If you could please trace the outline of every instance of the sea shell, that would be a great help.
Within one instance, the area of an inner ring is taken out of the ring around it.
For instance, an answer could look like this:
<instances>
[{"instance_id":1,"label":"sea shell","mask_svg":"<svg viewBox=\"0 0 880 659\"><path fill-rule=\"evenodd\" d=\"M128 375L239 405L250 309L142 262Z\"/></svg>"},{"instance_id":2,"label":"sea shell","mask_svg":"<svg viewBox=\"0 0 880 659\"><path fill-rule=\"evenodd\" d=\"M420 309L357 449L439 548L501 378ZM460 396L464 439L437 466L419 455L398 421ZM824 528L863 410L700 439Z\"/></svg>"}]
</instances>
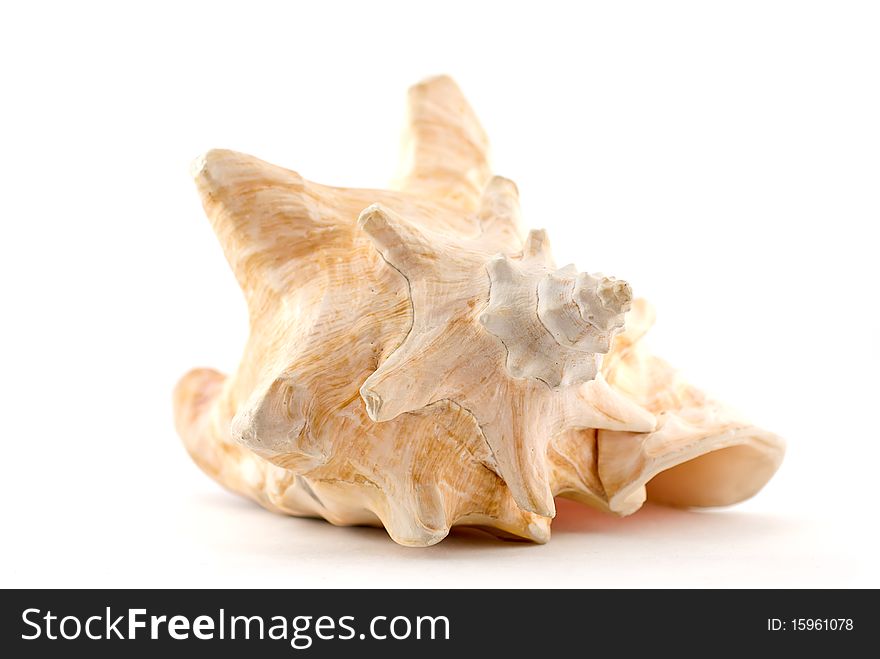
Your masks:
<instances>
[{"instance_id":1,"label":"sea shell","mask_svg":"<svg viewBox=\"0 0 880 659\"><path fill-rule=\"evenodd\" d=\"M248 302L251 332L238 372L229 377L210 369L195 369L182 378L174 393L176 427L194 461L221 484L277 512L323 518L336 525L382 525L399 544L424 547L442 540L456 524L480 527L501 536L547 542L558 495L622 515L636 511L647 498L676 506L718 506L740 501L755 494L778 468L784 451L781 439L745 422L680 379L668 365L643 351L638 342L653 321L652 309L621 280L555 265L544 231L521 232L517 187L508 179L490 176L485 133L453 80L439 76L412 87L409 94L408 165L397 191L337 188L312 183L293 172L240 153L214 149L197 160L193 173L206 211Z\"/></svg>"}]
</instances>

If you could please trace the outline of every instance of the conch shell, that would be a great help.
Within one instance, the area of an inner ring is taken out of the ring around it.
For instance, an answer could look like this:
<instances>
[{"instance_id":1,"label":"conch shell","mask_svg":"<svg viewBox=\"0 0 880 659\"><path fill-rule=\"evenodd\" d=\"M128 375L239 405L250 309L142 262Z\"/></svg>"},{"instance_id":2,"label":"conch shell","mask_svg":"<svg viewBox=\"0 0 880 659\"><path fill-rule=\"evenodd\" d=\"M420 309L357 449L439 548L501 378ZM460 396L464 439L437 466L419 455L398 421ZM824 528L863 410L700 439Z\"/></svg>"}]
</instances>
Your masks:
<instances>
[{"instance_id":1,"label":"conch shell","mask_svg":"<svg viewBox=\"0 0 880 659\"><path fill-rule=\"evenodd\" d=\"M510 180L490 176L485 133L453 80L438 76L410 89L407 170L396 191L337 188L309 182L294 172L237 152L213 149L195 162L194 175L205 209L247 300L251 332L238 372L229 377L208 368L190 371L174 392L176 426L194 462L221 484L277 512L325 519L336 525L381 525L401 545L426 546L442 540L454 525L478 526L499 536L547 542L558 495L622 515L636 511L647 498L675 506L715 506L735 503L755 494L778 468L784 451L781 439L747 423L678 378L668 364L643 352L638 341L652 323L652 309L623 281L554 264L545 232L522 233L517 188Z\"/></svg>"}]
</instances>

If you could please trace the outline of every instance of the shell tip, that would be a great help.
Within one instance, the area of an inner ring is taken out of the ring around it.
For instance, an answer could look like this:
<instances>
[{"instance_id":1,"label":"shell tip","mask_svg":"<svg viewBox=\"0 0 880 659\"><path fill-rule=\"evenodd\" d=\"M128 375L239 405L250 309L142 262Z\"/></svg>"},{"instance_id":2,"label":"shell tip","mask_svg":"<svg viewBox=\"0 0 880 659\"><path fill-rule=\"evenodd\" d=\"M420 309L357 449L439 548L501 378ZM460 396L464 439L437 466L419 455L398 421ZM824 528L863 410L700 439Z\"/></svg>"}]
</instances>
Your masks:
<instances>
[{"instance_id":1,"label":"shell tip","mask_svg":"<svg viewBox=\"0 0 880 659\"><path fill-rule=\"evenodd\" d=\"M196 179L200 178L207 167L207 162L210 151L202 154L192 161L190 168L190 174L192 178Z\"/></svg>"}]
</instances>

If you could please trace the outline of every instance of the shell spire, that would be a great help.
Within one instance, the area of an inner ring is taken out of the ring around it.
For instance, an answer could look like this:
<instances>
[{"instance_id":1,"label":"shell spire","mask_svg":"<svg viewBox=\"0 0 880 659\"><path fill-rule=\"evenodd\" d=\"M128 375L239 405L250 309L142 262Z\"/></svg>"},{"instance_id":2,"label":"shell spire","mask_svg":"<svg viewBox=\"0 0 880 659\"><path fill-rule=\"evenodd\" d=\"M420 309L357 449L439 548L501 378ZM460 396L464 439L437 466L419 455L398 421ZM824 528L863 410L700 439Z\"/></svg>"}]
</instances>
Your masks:
<instances>
[{"instance_id":1,"label":"shell spire","mask_svg":"<svg viewBox=\"0 0 880 659\"><path fill-rule=\"evenodd\" d=\"M413 323L403 343L367 378L360 390L371 420L382 423L446 399L452 401L476 416L492 454L494 465L520 507L545 517L554 515L553 495L545 454L553 434L576 425L569 419L570 400L578 395L581 412L593 408L600 409L616 396L610 389L597 398L593 388L568 387L595 379L599 369L597 355L581 350L571 350L554 342L537 316L537 281L547 270L545 263L528 262L524 264L486 251L482 237L473 240L429 235L389 210L375 204L362 212L357 225L369 235L383 259L406 278L412 305ZM645 431L654 428L654 417L623 399L612 403L619 417L599 412L589 419L594 427L621 428ZM494 390L472 387L478 377L494 383Z\"/></svg>"},{"instance_id":2,"label":"shell spire","mask_svg":"<svg viewBox=\"0 0 880 659\"><path fill-rule=\"evenodd\" d=\"M328 187L304 179L296 173L232 151L212 150L196 162L194 174L203 205L248 303L251 331L239 369L228 377L207 368L187 373L174 391L176 425L191 456L212 478L274 511L326 519L335 524L381 524L400 545L423 546L439 542L456 526L475 526L503 536L547 542L557 496L566 496L617 514L633 513L648 497L675 505L719 505L751 497L772 474L782 457L782 440L745 422L679 379L666 364L644 352L639 340L651 324L651 310L623 280L555 265L546 231L523 232L518 189L512 181L490 174L486 133L452 79L437 76L410 89L407 153L397 190Z\"/></svg>"}]
</instances>

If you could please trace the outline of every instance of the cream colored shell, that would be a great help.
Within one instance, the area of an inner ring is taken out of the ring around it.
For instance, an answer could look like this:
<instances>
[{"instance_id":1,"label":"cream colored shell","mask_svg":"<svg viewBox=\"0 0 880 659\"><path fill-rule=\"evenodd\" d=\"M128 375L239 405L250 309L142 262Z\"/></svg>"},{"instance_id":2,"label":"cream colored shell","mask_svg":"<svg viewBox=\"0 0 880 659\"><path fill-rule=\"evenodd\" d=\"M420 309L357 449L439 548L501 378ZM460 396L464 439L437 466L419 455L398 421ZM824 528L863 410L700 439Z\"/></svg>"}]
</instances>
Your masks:
<instances>
[{"instance_id":1,"label":"cream colored shell","mask_svg":"<svg viewBox=\"0 0 880 659\"><path fill-rule=\"evenodd\" d=\"M398 190L337 189L307 181L296 173L232 151L213 150L196 161L194 175L203 204L248 302L251 332L238 372L228 377L211 369L196 369L185 375L174 392L176 426L196 464L222 484L277 512L323 518L337 525L383 525L397 543L419 547L437 543L457 524L480 527L502 536L548 541L556 496L565 496L620 515L635 512L647 498L678 506L711 506L735 503L756 493L776 470L783 456L782 440L743 421L678 378L669 365L643 352L638 341L651 324L652 310L622 280L555 266L544 231L522 232L516 185L489 172L486 135L453 80L439 76L411 88L407 163Z\"/></svg>"}]
</instances>

